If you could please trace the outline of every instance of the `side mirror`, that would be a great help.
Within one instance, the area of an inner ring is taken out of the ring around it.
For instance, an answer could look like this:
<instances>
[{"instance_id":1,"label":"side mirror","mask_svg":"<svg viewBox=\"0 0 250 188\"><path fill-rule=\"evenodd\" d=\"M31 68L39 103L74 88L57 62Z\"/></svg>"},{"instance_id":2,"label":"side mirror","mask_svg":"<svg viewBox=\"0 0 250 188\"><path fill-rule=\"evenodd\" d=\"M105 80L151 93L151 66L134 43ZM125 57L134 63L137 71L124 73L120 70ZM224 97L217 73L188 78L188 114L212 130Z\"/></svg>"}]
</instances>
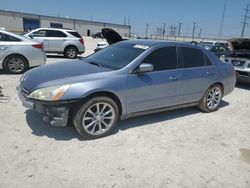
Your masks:
<instances>
[{"instance_id":1,"label":"side mirror","mask_svg":"<svg viewBox=\"0 0 250 188\"><path fill-rule=\"evenodd\" d=\"M135 71L135 73L143 73L150 72L154 70L154 68L152 64L144 63L142 63Z\"/></svg>"},{"instance_id":2,"label":"side mirror","mask_svg":"<svg viewBox=\"0 0 250 188\"><path fill-rule=\"evenodd\" d=\"M29 38L33 39L34 37L32 33L31 35L30 33Z\"/></svg>"}]
</instances>

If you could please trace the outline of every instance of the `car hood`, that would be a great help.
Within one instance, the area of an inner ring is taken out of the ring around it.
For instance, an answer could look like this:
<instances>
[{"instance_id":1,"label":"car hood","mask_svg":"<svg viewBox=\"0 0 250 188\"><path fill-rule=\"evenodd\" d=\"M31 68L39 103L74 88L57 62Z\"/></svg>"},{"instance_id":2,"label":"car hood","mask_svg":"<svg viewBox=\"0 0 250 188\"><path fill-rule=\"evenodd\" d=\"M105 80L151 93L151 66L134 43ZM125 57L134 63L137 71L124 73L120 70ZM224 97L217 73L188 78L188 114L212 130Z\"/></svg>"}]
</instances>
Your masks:
<instances>
[{"instance_id":1,"label":"car hood","mask_svg":"<svg viewBox=\"0 0 250 188\"><path fill-rule=\"evenodd\" d=\"M109 44L109 45L119 42L123 40L121 36L116 32L113 30L109 28L103 28L102 30L102 34L105 39L106 39Z\"/></svg>"},{"instance_id":2,"label":"car hood","mask_svg":"<svg viewBox=\"0 0 250 188\"><path fill-rule=\"evenodd\" d=\"M229 44L233 50L234 51L248 51L250 54L250 39L246 38L234 38L236 39L231 39L229 40Z\"/></svg>"},{"instance_id":3,"label":"car hood","mask_svg":"<svg viewBox=\"0 0 250 188\"><path fill-rule=\"evenodd\" d=\"M39 88L53 86L53 85L70 84L74 83L74 78L77 78L77 81L81 82L81 79L85 79L89 76L89 79L91 74L101 73L105 72L112 71L111 69L100 67L87 63L84 62L84 60L78 60L74 61L68 61L55 63L41 66L33 69L29 71L21 78L21 82L22 86L23 87L30 92L31 92Z\"/></svg>"}]
</instances>

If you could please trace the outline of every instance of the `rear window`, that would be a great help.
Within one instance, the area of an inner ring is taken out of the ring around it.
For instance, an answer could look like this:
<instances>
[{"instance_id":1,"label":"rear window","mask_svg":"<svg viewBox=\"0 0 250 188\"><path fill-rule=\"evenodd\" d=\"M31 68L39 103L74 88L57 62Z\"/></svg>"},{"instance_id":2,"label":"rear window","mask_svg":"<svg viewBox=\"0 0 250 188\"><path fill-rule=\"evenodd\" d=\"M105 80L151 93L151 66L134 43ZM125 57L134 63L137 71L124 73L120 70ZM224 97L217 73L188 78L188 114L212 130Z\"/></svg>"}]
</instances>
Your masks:
<instances>
[{"instance_id":1,"label":"rear window","mask_svg":"<svg viewBox=\"0 0 250 188\"><path fill-rule=\"evenodd\" d=\"M68 36L64 33L60 31L54 30L48 30L47 33L47 35L45 36L50 37L66 37Z\"/></svg>"},{"instance_id":2,"label":"rear window","mask_svg":"<svg viewBox=\"0 0 250 188\"><path fill-rule=\"evenodd\" d=\"M67 32L74 36L78 38L82 38L80 34L77 32Z\"/></svg>"},{"instance_id":3,"label":"rear window","mask_svg":"<svg viewBox=\"0 0 250 188\"><path fill-rule=\"evenodd\" d=\"M201 67L206 65L203 52L201 50L193 48L186 47L182 47L179 49L181 49L183 68L197 67Z\"/></svg>"},{"instance_id":4,"label":"rear window","mask_svg":"<svg viewBox=\"0 0 250 188\"><path fill-rule=\"evenodd\" d=\"M15 37L2 33L0 33L0 41L4 41L7 42L5 41L12 42L17 42L21 41L21 40Z\"/></svg>"}]
</instances>

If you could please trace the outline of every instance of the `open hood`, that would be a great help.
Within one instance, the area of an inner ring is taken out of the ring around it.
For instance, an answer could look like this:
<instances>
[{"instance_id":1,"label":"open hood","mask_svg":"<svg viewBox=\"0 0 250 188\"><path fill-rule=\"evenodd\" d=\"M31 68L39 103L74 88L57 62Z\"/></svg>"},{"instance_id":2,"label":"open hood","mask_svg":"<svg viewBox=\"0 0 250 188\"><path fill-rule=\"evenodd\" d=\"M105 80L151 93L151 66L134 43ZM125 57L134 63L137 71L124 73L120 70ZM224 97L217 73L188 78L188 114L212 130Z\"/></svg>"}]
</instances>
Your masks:
<instances>
[{"instance_id":1,"label":"open hood","mask_svg":"<svg viewBox=\"0 0 250 188\"><path fill-rule=\"evenodd\" d=\"M229 42L231 44L229 44L231 47L233 51L243 51L250 52L250 39L246 38L233 38L235 39L230 39Z\"/></svg>"},{"instance_id":2,"label":"open hood","mask_svg":"<svg viewBox=\"0 0 250 188\"><path fill-rule=\"evenodd\" d=\"M105 39L106 39L109 44L109 45L119 42L123 40L121 36L115 31L109 28L103 28L102 30L102 34Z\"/></svg>"}]
</instances>

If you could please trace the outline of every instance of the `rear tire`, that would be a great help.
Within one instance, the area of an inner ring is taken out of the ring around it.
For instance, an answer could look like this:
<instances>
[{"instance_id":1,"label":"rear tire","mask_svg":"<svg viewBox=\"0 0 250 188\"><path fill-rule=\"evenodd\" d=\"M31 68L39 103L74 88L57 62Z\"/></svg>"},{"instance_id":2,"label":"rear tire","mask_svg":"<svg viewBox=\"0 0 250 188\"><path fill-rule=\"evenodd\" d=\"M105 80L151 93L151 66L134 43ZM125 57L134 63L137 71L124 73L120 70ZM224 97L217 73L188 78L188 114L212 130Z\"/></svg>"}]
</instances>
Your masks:
<instances>
[{"instance_id":1,"label":"rear tire","mask_svg":"<svg viewBox=\"0 0 250 188\"><path fill-rule=\"evenodd\" d=\"M78 132L81 136L87 139L94 139L106 136L106 135L110 134L113 129L116 125L119 117L118 108L117 104L110 98L106 97L96 97L91 99L85 103L76 111L73 117L73 122L74 126Z\"/></svg>"},{"instance_id":2,"label":"rear tire","mask_svg":"<svg viewBox=\"0 0 250 188\"><path fill-rule=\"evenodd\" d=\"M7 73L14 74L21 74L26 71L29 67L28 61L22 56L20 55L11 55L7 57L4 61L3 65L4 69Z\"/></svg>"},{"instance_id":3,"label":"rear tire","mask_svg":"<svg viewBox=\"0 0 250 188\"><path fill-rule=\"evenodd\" d=\"M64 56L67 58L72 59L76 58L78 54L78 49L77 48L73 46L70 46L66 48L64 52Z\"/></svg>"},{"instance_id":4,"label":"rear tire","mask_svg":"<svg viewBox=\"0 0 250 188\"><path fill-rule=\"evenodd\" d=\"M203 112L212 112L218 110L220 104L222 99L223 91L222 86L218 84L214 84L216 85L212 85L207 91L200 102L199 107Z\"/></svg>"}]
</instances>

